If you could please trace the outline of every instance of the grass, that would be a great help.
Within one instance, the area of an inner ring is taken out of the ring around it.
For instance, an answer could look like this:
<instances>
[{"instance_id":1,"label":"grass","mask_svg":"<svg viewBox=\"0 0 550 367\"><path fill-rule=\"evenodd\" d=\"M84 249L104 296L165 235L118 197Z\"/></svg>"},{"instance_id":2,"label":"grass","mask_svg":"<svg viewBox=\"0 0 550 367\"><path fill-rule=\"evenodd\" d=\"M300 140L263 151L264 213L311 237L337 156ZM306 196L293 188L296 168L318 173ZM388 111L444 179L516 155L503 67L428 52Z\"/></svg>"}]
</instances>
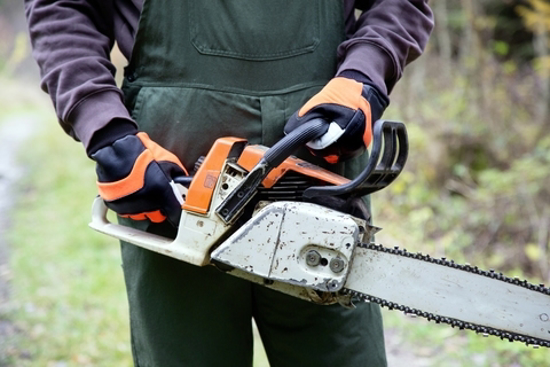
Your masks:
<instances>
[{"instance_id":1,"label":"grass","mask_svg":"<svg viewBox=\"0 0 550 367\"><path fill-rule=\"evenodd\" d=\"M11 250L11 268L13 273L10 317L19 331L14 338L15 345L10 350L10 359L19 366L52 365L67 365L120 366L131 365L129 337L127 321L127 307L120 264L119 251L116 241L99 235L87 228L90 212L90 203L95 194L93 164L85 158L81 147L67 139L58 127L48 121L43 132L37 135L22 153L22 160L27 168L27 173L18 187L18 202L13 214L9 238Z\"/></svg>"}]
</instances>

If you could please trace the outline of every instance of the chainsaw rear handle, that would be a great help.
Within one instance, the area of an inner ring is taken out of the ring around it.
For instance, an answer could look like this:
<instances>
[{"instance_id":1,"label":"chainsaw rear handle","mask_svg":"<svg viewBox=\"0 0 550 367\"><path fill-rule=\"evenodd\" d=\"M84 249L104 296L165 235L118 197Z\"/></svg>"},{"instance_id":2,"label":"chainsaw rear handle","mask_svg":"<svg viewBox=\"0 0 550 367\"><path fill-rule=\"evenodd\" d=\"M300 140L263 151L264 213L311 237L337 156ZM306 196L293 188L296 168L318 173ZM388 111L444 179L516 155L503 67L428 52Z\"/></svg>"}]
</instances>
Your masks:
<instances>
[{"instance_id":1,"label":"chainsaw rear handle","mask_svg":"<svg viewBox=\"0 0 550 367\"><path fill-rule=\"evenodd\" d=\"M373 143L370 152L369 159L365 168L356 178L346 184L335 186L320 186L311 187L305 190L303 195L308 198L323 196L342 196L342 195L359 197L373 193L387 186L394 181L404 168L408 155L408 139L405 125L401 122L385 120L379 120L374 123L373 138Z\"/></svg>"}]
</instances>

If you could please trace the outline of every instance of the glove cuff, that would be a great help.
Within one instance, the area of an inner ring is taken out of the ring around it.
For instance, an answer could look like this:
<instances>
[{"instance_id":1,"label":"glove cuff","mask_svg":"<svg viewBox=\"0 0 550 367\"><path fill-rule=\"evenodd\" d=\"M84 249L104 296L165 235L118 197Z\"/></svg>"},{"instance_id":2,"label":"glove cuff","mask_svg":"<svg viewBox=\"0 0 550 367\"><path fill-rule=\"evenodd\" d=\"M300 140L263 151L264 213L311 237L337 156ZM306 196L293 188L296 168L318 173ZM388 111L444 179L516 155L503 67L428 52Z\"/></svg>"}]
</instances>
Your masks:
<instances>
[{"instance_id":1,"label":"glove cuff","mask_svg":"<svg viewBox=\"0 0 550 367\"><path fill-rule=\"evenodd\" d=\"M128 135L135 135L138 131L134 123L124 119L113 119L104 127L94 133L86 149L87 156L91 158L94 153L103 148L112 144L116 141Z\"/></svg>"},{"instance_id":2,"label":"glove cuff","mask_svg":"<svg viewBox=\"0 0 550 367\"><path fill-rule=\"evenodd\" d=\"M357 81L363 84L363 85L367 85L375 89L377 93L379 99L383 101L385 107L389 106L389 99L387 95L383 91L383 89L378 86L370 79L362 73L354 70L345 70L338 74L338 77L343 77Z\"/></svg>"},{"instance_id":3,"label":"glove cuff","mask_svg":"<svg viewBox=\"0 0 550 367\"><path fill-rule=\"evenodd\" d=\"M371 118L372 124L381 118L383 114L389 103L389 99L385 96L380 94L378 90L370 85L364 84L363 86L362 95L369 103L371 111Z\"/></svg>"}]
</instances>

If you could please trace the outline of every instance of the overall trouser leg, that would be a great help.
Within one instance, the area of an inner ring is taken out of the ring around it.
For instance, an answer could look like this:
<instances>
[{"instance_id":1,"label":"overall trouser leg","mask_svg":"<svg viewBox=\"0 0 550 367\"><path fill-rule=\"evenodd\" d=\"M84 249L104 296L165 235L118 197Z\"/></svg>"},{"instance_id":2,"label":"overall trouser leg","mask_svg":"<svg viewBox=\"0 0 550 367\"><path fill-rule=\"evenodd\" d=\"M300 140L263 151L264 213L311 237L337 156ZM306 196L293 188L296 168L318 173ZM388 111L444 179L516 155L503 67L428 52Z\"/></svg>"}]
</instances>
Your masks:
<instances>
[{"instance_id":1,"label":"overall trouser leg","mask_svg":"<svg viewBox=\"0 0 550 367\"><path fill-rule=\"evenodd\" d=\"M187 168L192 168L198 157L206 154L216 138L229 135L247 138L250 142L271 145L282 136L283 127L288 118L332 77L336 69L336 48L344 38L342 2L332 0L277 0L252 2L247 0L183 0L176 2L164 0L145 0L136 42L124 85L127 106L141 129L161 145L176 154ZM199 268L124 243L122 247L124 270L129 300L134 358L137 366L250 366L252 352L251 319L256 318L272 366L385 366L382 324L378 305L361 305L355 310L347 310L339 306L318 306L267 290L224 274L211 267ZM330 168L351 177L360 171L365 162L364 156ZM127 224L169 237L174 235L174 230L166 225L152 225L124 220Z\"/></svg>"},{"instance_id":2,"label":"overall trouser leg","mask_svg":"<svg viewBox=\"0 0 550 367\"><path fill-rule=\"evenodd\" d=\"M251 283L224 274L212 267L197 267L141 248L130 244L122 244L123 266L130 306L131 340L135 366L141 367L171 367L182 366L197 367L216 366L239 367L252 366L253 341L251 327ZM162 225L153 225L148 231L163 235L169 235L172 230Z\"/></svg>"}]
</instances>

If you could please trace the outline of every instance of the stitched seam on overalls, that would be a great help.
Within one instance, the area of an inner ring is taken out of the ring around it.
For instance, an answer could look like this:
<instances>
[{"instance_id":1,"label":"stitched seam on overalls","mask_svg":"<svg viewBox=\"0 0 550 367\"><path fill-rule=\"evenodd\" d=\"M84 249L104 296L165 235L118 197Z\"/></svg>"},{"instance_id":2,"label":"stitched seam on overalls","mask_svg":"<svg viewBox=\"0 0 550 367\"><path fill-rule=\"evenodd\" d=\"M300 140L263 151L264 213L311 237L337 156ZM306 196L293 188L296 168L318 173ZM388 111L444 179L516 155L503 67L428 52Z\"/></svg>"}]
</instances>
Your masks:
<instances>
[{"instance_id":1,"label":"stitched seam on overalls","mask_svg":"<svg viewBox=\"0 0 550 367\"><path fill-rule=\"evenodd\" d=\"M134 105L134 106L131 112L131 116L134 121L138 121L144 101L144 96L143 98L144 90L142 86L138 92L136 98Z\"/></svg>"},{"instance_id":2,"label":"stitched seam on overalls","mask_svg":"<svg viewBox=\"0 0 550 367\"><path fill-rule=\"evenodd\" d=\"M150 88L166 88L197 89L224 93L228 93L249 96L270 96L287 94L315 87L321 87L325 85L328 80L310 82L279 90L273 91L256 91L237 88L225 87L215 87L203 84L183 83L176 83L168 81L157 82L159 81L151 82L141 80L131 83L135 86ZM136 99L136 103L134 109L134 111L141 107L143 98L139 98L141 97L142 90L140 90Z\"/></svg>"}]
</instances>

